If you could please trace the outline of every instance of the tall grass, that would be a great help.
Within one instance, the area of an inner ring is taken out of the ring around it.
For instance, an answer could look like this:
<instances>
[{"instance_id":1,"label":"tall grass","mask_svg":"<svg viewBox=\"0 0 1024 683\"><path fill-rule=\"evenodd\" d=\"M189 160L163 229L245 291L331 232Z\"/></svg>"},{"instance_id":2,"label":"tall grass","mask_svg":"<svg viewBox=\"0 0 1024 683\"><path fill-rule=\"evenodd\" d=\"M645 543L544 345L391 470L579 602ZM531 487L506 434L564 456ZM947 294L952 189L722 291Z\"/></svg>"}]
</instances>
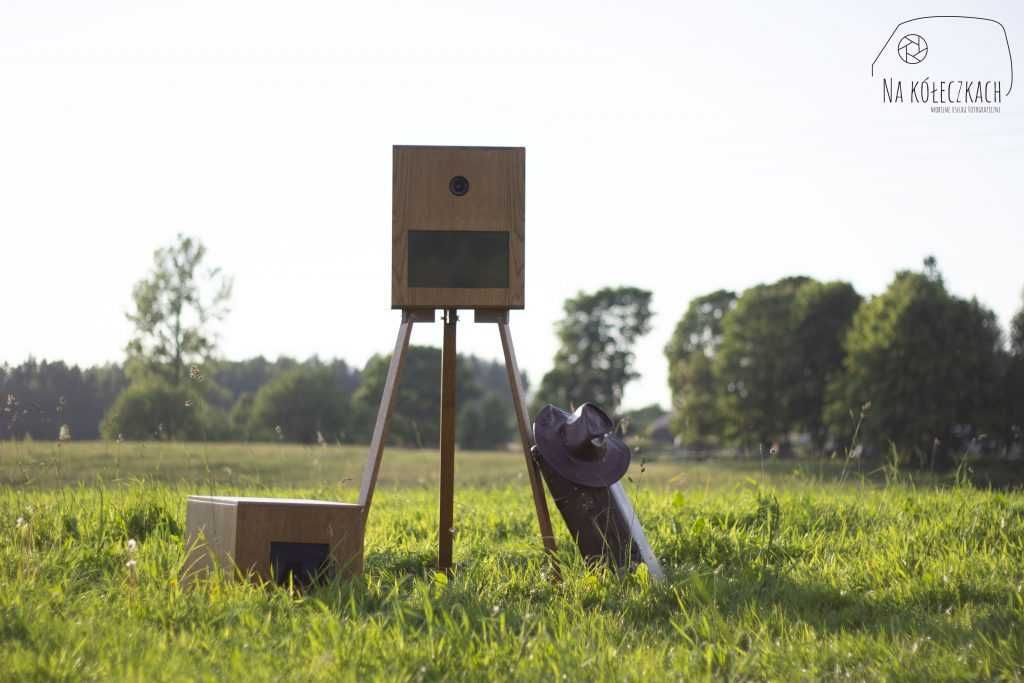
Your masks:
<instances>
[{"instance_id":1,"label":"tall grass","mask_svg":"<svg viewBox=\"0 0 1024 683\"><path fill-rule=\"evenodd\" d=\"M306 594L214 578L185 591L176 580L183 558L184 500L204 478L188 485L141 480L58 486L6 484L0 491L0 679L234 680L646 680L722 678L739 680L1024 678L1024 495L955 486L832 484L766 471L763 482L738 472L706 465L671 473L649 463L628 488L669 579L658 585L641 572L622 577L582 566L559 519L563 582L549 582L526 482L504 478L521 467L521 454L510 469L456 489L456 569L451 578L435 574L437 484L398 472L426 454L389 454L384 464L395 470L376 498L366 542L366 572L360 579L331 582ZM213 481L217 493L244 493L354 500L354 485L332 480L275 488L235 478ZM476 476L471 455L459 456L456 472ZM64 449L62 471L76 472L71 449ZM490 468L508 454L480 454ZM219 453L210 449L210 472L216 472Z\"/></svg>"}]
</instances>

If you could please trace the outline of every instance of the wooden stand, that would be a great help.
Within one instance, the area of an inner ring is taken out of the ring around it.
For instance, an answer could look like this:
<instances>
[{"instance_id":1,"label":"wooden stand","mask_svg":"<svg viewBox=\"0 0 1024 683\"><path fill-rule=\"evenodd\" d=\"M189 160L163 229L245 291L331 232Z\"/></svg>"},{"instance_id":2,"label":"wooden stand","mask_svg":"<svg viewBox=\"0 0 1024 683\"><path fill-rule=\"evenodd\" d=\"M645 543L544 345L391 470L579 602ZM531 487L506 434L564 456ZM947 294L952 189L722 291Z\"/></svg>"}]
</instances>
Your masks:
<instances>
[{"instance_id":1,"label":"wooden stand","mask_svg":"<svg viewBox=\"0 0 1024 683\"><path fill-rule=\"evenodd\" d=\"M455 309L444 309L444 340L442 356L440 435L440 484L438 569L445 572L451 570L454 527L453 511L456 380L456 334L457 314ZM550 558L555 578L560 575L555 553L556 547L539 468L531 453L533 441L523 388L508 323L508 310L475 310L475 323L497 323L501 341L519 433L543 545ZM397 388L409 343L412 325L417 322L435 322L434 309L403 309L403 314L385 382L363 475L358 504L362 507L363 525L365 529L379 470L389 422L393 412Z\"/></svg>"}]
</instances>

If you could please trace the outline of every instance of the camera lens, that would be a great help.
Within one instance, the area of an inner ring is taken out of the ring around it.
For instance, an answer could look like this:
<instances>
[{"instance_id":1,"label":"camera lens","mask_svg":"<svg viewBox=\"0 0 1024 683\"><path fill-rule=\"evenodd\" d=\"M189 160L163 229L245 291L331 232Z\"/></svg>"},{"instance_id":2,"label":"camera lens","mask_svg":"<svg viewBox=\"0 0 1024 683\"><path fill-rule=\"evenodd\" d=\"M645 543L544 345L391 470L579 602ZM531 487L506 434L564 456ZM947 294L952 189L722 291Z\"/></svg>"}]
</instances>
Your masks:
<instances>
[{"instance_id":1,"label":"camera lens","mask_svg":"<svg viewBox=\"0 0 1024 683\"><path fill-rule=\"evenodd\" d=\"M469 190L469 180L462 175L453 177L450 181L449 186L450 193L456 196L464 196Z\"/></svg>"}]
</instances>

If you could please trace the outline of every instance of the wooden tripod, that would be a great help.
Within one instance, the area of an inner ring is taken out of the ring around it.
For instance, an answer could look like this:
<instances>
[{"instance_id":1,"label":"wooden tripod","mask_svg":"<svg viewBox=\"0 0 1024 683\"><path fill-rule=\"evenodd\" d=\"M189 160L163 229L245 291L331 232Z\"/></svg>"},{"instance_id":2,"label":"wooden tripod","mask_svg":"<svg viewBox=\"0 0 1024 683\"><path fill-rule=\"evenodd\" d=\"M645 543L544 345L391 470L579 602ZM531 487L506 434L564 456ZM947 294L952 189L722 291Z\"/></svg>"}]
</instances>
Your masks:
<instances>
[{"instance_id":1,"label":"wooden tripod","mask_svg":"<svg viewBox=\"0 0 1024 683\"><path fill-rule=\"evenodd\" d=\"M438 570L449 571L452 565L455 422L456 372L456 335L457 313L455 309L445 309L442 360L440 433L440 499L438 541ZM553 564L554 576L558 577L558 565L555 556L556 547L539 468L531 453L533 441L523 388L510 332L507 310L475 310L475 323L497 323L502 345L516 419L543 545ZM377 479L389 422L393 412L397 389L414 322L435 322L435 311L431 309L404 309L394 350L390 362L370 444L367 463L363 473L359 499L365 529Z\"/></svg>"}]
</instances>

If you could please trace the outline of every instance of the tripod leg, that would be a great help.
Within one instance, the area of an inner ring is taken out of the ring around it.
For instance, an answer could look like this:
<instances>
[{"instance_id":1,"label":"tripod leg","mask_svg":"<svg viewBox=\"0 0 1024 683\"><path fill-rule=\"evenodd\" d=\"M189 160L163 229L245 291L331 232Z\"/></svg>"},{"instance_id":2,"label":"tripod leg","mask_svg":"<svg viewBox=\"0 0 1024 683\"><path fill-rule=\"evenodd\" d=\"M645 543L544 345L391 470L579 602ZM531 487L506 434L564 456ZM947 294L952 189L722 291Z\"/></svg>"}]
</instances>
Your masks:
<instances>
[{"instance_id":1,"label":"tripod leg","mask_svg":"<svg viewBox=\"0 0 1024 683\"><path fill-rule=\"evenodd\" d=\"M536 513L544 546L551 559L555 576L559 577L559 567L555 556L556 546L546 499L538 466L531 455L532 438L524 392L509 328L507 321L499 321L498 326L501 339L517 422L518 429L526 462Z\"/></svg>"},{"instance_id":2,"label":"tripod leg","mask_svg":"<svg viewBox=\"0 0 1024 683\"><path fill-rule=\"evenodd\" d=\"M410 339L413 321L409 316L405 316L400 326L394 350L390 362L370 444L367 462L363 472L358 504L362 507L363 528L365 529L372 498L378 475L384 443L387 435L388 423L393 412L397 387Z\"/></svg>"},{"instance_id":3,"label":"tripod leg","mask_svg":"<svg viewBox=\"0 0 1024 683\"><path fill-rule=\"evenodd\" d=\"M456 333L457 314L455 310L446 310L444 319L441 388L440 443L440 490L438 544L438 571L449 571L452 565L453 547L453 505L456 408Z\"/></svg>"}]
</instances>

